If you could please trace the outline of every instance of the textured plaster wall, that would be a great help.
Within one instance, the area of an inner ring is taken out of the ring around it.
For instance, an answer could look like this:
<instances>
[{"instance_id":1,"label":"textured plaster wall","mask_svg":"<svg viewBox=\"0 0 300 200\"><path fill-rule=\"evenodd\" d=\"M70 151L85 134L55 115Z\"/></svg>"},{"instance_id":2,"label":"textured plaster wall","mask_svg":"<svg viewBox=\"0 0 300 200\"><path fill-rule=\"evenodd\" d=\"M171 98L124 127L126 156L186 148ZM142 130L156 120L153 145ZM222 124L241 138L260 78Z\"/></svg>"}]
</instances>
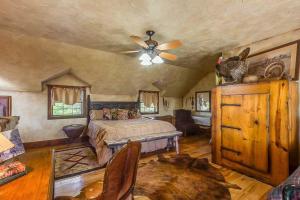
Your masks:
<instances>
[{"instance_id":1,"label":"textured plaster wall","mask_svg":"<svg viewBox=\"0 0 300 200\"><path fill-rule=\"evenodd\" d=\"M169 102L169 107L164 107L163 104L163 100L161 96L160 101L160 111L159 115L172 115L174 114L174 110L179 109L183 108L182 107L182 98L176 98L170 97L166 97L165 100Z\"/></svg>"},{"instance_id":2,"label":"textured plaster wall","mask_svg":"<svg viewBox=\"0 0 300 200\"><path fill-rule=\"evenodd\" d=\"M41 37L101 50L115 52L140 49L129 39L129 35L137 35L145 38L145 31L151 29L157 32L153 38L161 43L180 38L184 45L180 48L172 51L178 56L178 60L169 63L181 66L197 68L203 70L203 75L211 71L204 66L202 62L215 63L215 58L210 57L224 47L231 48L246 44L296 29L300 28L300 1L296 0L230 0L190 0L186 1L180 0L104 0L100 1L88 0L20 0L16 1L8 0L1 0L0 21L0 28L37 37Z\"/></svg>"},{"instance_id":3,"label":"textured plaster wall","mask_svg":"<svg viewBox=\"0 0 300 200\"><path fill-rule=\"evenodd\" d=\"M22 116L19 125L22 138L24 142L56 139L66 137L61 129L64 125L78 123L85 123L86 119L77 119L47 120L47 93L45 84L71 85L90 85L92 94L100 101L131 101L137 99L138 89L158 89L151 84L156 81L163 82L164 96L168 96L170 103L170 107L168 110L162 107L162 97L160 100L160 115L172 114L174 108L181 108L181 96L192 86L197 82L199 72L194 70L166 64L144 67L139 64L137 58L76 46L41 38L37 38L5 31L0 31L0 95L10 95L13 99L13 115Z\"/></svg>"},{"instance_id":4,"label":"textured plaster wall","mask_svg":"<svg viewBox=\"0 0 300 200\"><path fill-rule=\"evenodd\" d=\"M148 87L157 81L162 81L166 96L177 97L181 97L191 87L198 82L200 71L193 70L181 67L166 64L154 65L150 67L141 66L137 57L131 57L119 54L62 43L47 39L37 38L5 31L0 31L0 89L4 90L25 91L41 91L41 82L70 70L75 75L92 86L92 93L100 94L113 95L117 94L124 95L134 95L142 88Z\"/></svg>"},{"instance_id":5,"label":"textured plaster wall","mask_svg":"<svg viewBox=\"0 0 300 200\"><path fill-rule=\"evenodd\" d=\"M215 72L212 72L203 77L188 93L184 96L183 101L183 108L186 109L192 110L194 115L210 115L210 113L206 112L196 112L195 104L192 108L190 97L194 97L195 98L195 92L200 91L209 91L216 86L216 79ZM193 100L195 101L195 99Z\"/></svg>"},{"instance_id":6,"label":"textured plaster wall","mask_svg":"<svg viewBox=\"0 0 300 200\"><path fill-rule=\"evenodd\" d=\"M44 87L44 90L41 92L29 92L7 91L0 90L0 95L8 96L12 96L12 115L20 116L20 120L18 126L20 131L21 137L23 142L27 142L65 138L66 136L62 130L61 130L63 126L70 124L77 124L75 123L86 124L86 118L70 119L48 120L47 114L48 98L47 87ZM61 78L47 82L47 84L68 85L85 86L86 84L75 78L70 75L66 75Z\"/></svg>"},{"instance_id":7,"label":"textured plaster wall","mask_svg":"<svg viewBox=\"0 0 300 200\"><path fill-rule=\"evenodd\" d=\"M292 31L282 34L272 37L259 41L247 44L248 45L241 46L236 48L228 49L224 49L222 53L225 58L228 57L235 55L237 55L244 49L248 47L250 47L251 48L250 53L250 55L253 54L261 52L287 43L295 41L300 39L300 30L294 30L296 31Z\"/></svg>"},{"instance_id":8,"label":"textured plaster wall","mask_svg":"<svg viewBox=\"0 0 300 200\"><path fill-rule=\"evenodd\" d=\"M79 123L82 124L86 124L86 118L68 119L48 120L47 117L48 96L46 84L60 85L83 86L87 86L87 84L76 77L70 74L66 74L64 75L50 80L44 83L43 91L39 92L28 92L10 91L6 91L0 90L0 95L8 96L12 96L12 115L20 116L19 128L21 136L23 142L28 142L57 139L66 137L65 133L62 131L62 127L66 125ZM137 101L137 95L111 95L95 94L91 94L91 99L94 101ZM182 102L181 98L167 97L167 98L170 103L169 109L165 109L162 104L162 98L160 98L160 115L173 114L173 110L182 106L181 102ZM89 88L88 91L89 94Z\"/></svg>"},{"instance_id":9,"label":"textured plaster wall","mask_svg":"<svg viewBox=\"0 0 300 200\"><path fill-rule=\"evenodd\" d=\"M21 136L23 142L29 142L36 141L57 139L67 137L61 129L64 125L80 123L85 123L86 121L84 118L76 119L47 120L47 92L46 90L42 92L16 92L0 91L0 95L7 95L12 96L13 103L12 106L12 115L20 116L19 128Z\"/></svg>"},{"instance_id":10,"label":"textured plaster wall","mask_svg":"<svg viewBox=\"0 0 300 200\"><path fill-rule=\"evenodd\" d=\"M178 109L182 108L182 98L170 97L165 97L161 95L161 91L160 93L159 102L159 114L155 114L160 116L165 115L173 115L173 111L176 109ZM134 95L107 95L95 94L91 94L91 99L94 101L137 101L138 97L138 94ZM163 98L169 102L169 107L164 107L163 104ZM144 90L159 91L153 87L149 87L151 88L146 88L142 89ZM146 115L149 116L155 116L153 115Z\"/></svg>"},{"instance_id":11,"label":"textured plaster wall","mask_svg":"<svg viewBox=\"0 0 300 200\"><path fill-rule=\"evenodd\" d=\"M173 115L174 108L175 109L183 108L182 107L182 97L169 97L165 96L165 91L160 91L159 89L152 85L148 85L139 89L141 90L158 91L160 96L159 97L159 114L155 114L158 115ZM137 101L138 99L138 91L136 94L132 95L109 95L95 94L91 94L91 99L94 101ZM169 107L164 107L163 104L163 98L169 102ZM153 115L149 115L147 116L151 116Z\"/></svg>"}]
</instances>

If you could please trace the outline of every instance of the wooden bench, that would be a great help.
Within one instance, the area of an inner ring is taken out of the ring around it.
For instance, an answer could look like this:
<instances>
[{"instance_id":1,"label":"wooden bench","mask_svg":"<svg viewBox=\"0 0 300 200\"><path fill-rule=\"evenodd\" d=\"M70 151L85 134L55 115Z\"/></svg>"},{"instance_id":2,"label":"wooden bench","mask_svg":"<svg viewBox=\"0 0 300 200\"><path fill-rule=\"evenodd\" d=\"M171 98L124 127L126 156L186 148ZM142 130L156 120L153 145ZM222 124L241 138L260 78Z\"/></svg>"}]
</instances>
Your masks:
<instances>
[{"instance_id":1,"label":"wooden bench","mask_svg":"<svg viewBox=\"0 0 300 200\"><path fill-rule=\"evenodd\" d=\"M114 153L120 148L124 145L128 143L128 141L131 141L148 142L163 139L168 139L168 143L167 146L168 150L172 147L176 146L176 153L179 154L179 150L178 137L182 135L182 132L178 131L171 131L173 132L168 132L160 133L145 135L129 137L116 140L104 140L105 144L112 150L112 153Z\"/></svg>"}]
</instances>

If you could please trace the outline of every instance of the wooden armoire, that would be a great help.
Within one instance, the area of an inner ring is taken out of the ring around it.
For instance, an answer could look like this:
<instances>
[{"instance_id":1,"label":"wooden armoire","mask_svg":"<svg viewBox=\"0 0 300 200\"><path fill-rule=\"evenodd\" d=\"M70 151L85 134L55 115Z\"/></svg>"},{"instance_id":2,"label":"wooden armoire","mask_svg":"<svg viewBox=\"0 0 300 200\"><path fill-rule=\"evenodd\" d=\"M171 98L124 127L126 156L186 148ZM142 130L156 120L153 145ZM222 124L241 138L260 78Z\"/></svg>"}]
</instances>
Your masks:
<instances>
[{"instance_id":1,"label":"wooden armoire","mask_svg":"<svg viewBox=\"0 0 300 200\"><path fill-rule=\"evenodd\" d=\"M279 184L287 178L298 165L298 132L297 127L298 105L298 87L297 83L292 81L281 80L279 81L274 81L251 84L239 84L235 85L219 86L213 89L212 94L212 159L214 163L227 167L275 186Z\"/></svg>"}]
</instances>

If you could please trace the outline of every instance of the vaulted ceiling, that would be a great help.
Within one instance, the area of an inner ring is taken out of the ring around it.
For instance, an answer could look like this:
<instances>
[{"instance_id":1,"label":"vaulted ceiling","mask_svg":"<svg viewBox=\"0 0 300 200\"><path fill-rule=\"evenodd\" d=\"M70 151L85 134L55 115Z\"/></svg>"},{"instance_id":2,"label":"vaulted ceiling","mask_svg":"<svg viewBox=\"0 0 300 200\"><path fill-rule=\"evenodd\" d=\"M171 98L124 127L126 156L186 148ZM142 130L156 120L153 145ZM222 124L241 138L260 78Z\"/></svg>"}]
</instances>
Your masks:
<instances>
[{"instance_id":1,"label":"vaulted ceiling","mask_svg":"<svg viewBox=\"0 0 300 200\"><path fill-rule=\"evenodd\" d=\"M143 36L146 30L151 29L156 31L155 39L161 42L166 42L173 39L181 39L185 45L181 48L173 51L179 56L179 60L171 64L181 66L201 69L200 60L225 48L238 46L286 32L300 27L300 0L268 0L264 1L258 0L247 1L243 0L232 1L216 0L103 0L96 1L89 0L2 0L0 12L0 28L21 32L34 36L50 38L59 41L112 52L137 49L138 47L130 41L129 36L133 34Z\"/></svg>"},{"instance_id":2,"label":"vaulted ceiling","mask_svg":"<svg viewBox=\"0 0 300 200\"><path fill-rule=\"evenodd\" d=\"M170 64L190 69L197 70L199 79L208 72L212 71L216 60L217 53L225 49L240 46L300 28L300 0L264 0L253 0L249 1L243 0L231 1L215 0L103 0L3 0L0 3L0 29L14 33L21 33L36 38L45 38L59 42L66 43L92 49L119 54L120 51L138 49L139 47L130 40L129 35L144 36L146 30L151 29L156 31L154 38L161 43L176 39L180 39L184 44L181 48L170 51L178 56L178 61L168 62Z\"/></svg>"}]
</instances>

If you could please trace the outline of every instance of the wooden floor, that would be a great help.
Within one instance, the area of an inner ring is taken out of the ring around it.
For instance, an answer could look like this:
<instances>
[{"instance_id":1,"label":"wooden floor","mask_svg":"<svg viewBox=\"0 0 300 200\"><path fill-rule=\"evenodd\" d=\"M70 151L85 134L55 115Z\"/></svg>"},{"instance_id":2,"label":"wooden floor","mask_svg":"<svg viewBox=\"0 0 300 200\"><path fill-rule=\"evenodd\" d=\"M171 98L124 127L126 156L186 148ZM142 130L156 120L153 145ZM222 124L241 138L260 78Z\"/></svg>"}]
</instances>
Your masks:
<instances>
[{"instance_id":1,"label":"wooden floor","mask_svg":"<svg viewBox=\"0 0 300 200\"><path fill-rule=\"evenodd\" d=\"M233 200L239 200L237 199L248 200L255 200L266 199L266 194L272 187L259 181L223 167L217 165L213 165L218 168L224 176L227 182L235 184L242 188L241 190L229 189ZM74 196L78 194L81 188L85 186L98 180L102 180L104 172L104 168L99 170L95 171L71 178L60 180L55 182L55 196L59 196L68 195ZM187 137L180 140L180 149L181 153L187 153L194 157L205 157L211 160L211 147L209 144L209 138L207 137L191 136L193 137ZM142 158L140 162L146 162L151 159L156 159L156 156L147 156L149 157ZM167 154L175 154L173 152Z\"/></svg>"}]
</instances>

